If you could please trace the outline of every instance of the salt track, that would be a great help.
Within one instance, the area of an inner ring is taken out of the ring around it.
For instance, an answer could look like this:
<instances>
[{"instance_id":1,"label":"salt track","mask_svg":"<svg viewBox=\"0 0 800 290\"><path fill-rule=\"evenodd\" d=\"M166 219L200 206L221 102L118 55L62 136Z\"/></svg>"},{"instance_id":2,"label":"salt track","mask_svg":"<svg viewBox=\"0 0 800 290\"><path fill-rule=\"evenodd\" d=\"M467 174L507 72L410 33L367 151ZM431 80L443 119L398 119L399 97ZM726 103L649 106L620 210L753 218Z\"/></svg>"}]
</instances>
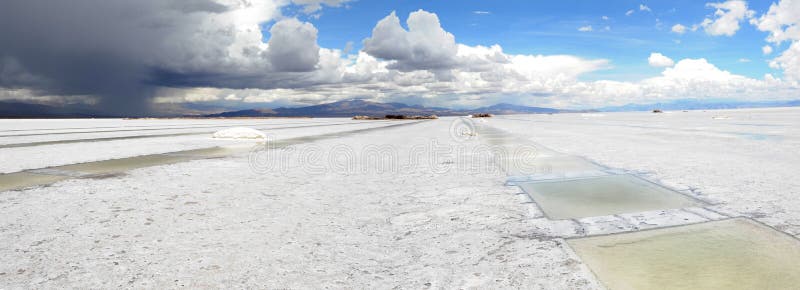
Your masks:
<instances>
[{"instance_id":1,"label":"salt track","mask_svg":"<svg viewBox=\"0 0 800 290\"><path fill-rule=\"evenodd\" d=\"M488 143L483 137L464 140L451 136L451 118L380 129L293 145L295 153L311 148L328 150L344 144L356 152L382 145L391 145L404 165L417 147L431 144L462 149L445 156L419 154L414 166L399 166L396 171L380 172L363 155L353 155L357 170L309 170L308 160L291 157L281 170L255 170L246 154L144 168L100 179L70 179L47 186L0 193L0 257L0 286L4 288L210 287L339 288L503 287L593 289L603 287L563 239L734 217L751 218L794 236L800 235L800 204L796 198L800 184L793 176L799 171L800 110L790 109L659 113L638 113L499 116L484 124L553 150L580 157L664 184L707 203L708 207L640 213L552 222L499 168L483 168L482 160L467 156ZM213 146L221 143L209 136L194 135L0 149L3 172ZM280 139L372 127L376 128L398 123L354 122L348 125L286 129L273 132ZM128 126L130 121L93 120L61 125L65 128ZM50 128L41 121L4 124L29 126L19 134ZM154 126L175 125L165 121L147 121ZM186 123L217 124L213 121L199 120ZM484 170L464 172L471 165ZM323 122L348 122L334 119Z\"/></svg>"}]
</instances>

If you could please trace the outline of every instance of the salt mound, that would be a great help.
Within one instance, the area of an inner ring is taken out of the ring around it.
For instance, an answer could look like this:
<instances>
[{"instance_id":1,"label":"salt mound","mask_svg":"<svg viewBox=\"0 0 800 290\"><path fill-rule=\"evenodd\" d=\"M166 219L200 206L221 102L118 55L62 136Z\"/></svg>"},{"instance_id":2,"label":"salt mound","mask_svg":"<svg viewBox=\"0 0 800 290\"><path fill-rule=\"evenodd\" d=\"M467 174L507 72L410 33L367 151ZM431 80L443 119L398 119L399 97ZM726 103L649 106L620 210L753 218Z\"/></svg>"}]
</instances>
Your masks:
<instances>
[{"instance_id":1,"label":"salt mound","mask_svg":"<svg viewBox=\"0 0 800 290\"><path fill-rule=\"evenodd\" d=\"M236 127L218 131L213 134L211 138L226 139L265 139L267 135L262 132L251 128L241 127Z\"/></svg>"}]
</instances>

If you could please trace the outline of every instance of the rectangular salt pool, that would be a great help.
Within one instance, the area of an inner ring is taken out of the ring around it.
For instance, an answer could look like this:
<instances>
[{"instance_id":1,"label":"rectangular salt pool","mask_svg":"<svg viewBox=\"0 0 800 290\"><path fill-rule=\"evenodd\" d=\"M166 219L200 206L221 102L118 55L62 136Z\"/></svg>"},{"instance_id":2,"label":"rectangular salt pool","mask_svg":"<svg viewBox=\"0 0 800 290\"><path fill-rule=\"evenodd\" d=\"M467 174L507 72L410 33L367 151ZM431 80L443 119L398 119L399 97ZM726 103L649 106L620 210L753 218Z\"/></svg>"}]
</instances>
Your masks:
<instances>
[{"instance_id":1,"label":"rectangular salt pool","mask_svg":"<svg viewBox=\"0 0 800 290\"><path fill-rule=\"evenodd\" d=\"M528 193L550 219L567 219L638 212L665 209L670 209L696 206L700 203L688 197L663 187L630 175L608 175L604 176L577 179L531 182L518 184L524 191Z\"/></svg>"},{"instance_id":2,"label":"rectangular salt pool","mask_svg":"<svg viewBox=\"0 0 800 290\"><path fill-rule=\"evenodd\" d=\"M800 241L749 219L731 219L722 221L622 234L572 239L566 241L598 277L608 289L798 289L800 285Z\"/></svg>"},{"instance_id":3,"label":"rectangular salt pool","mask_svg":"<svg viewBox=\"0 0 800 290\"><path fill-rule=\"evenodd\" d=\"M603 167L581 158L562 155L552 155L552 153L544 152L543 156L533 155L533 158L526 158L522 157L516 158L509 158L502 160L501 166L509 176L532 175L566 175L572 173L577 173L591 171L602 171Z\"/></svg>"}]
</instances>

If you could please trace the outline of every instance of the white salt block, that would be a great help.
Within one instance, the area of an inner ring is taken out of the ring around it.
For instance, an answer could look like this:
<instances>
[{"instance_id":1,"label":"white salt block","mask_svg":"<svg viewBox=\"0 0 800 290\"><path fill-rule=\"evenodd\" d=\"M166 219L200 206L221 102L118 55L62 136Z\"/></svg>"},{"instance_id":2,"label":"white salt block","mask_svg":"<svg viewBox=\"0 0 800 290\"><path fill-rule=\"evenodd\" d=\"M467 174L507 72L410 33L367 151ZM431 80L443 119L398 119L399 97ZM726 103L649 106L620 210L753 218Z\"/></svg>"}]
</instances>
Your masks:
<instances>
[{"instance_id":1,"label":"white salt block","mask_svg":"<svg viewBox=\"0 0 800 290\"><path fill-rule=\"evenodd\" d=\"M224 139L265 139L267 135L262 132L251 128L241 127L236 127L218 131L213 134L211 138Z\"/></svg>"}]
</instances>

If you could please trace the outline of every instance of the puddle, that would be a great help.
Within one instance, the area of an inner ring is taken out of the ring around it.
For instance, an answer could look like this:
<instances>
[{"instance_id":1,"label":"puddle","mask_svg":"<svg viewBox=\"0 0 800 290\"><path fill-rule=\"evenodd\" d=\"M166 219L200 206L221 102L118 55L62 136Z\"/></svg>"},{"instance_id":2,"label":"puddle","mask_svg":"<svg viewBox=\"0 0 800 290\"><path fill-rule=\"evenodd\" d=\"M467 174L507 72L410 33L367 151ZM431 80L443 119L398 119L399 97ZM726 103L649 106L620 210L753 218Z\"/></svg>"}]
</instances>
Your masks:
<instances>
[{"instance_id":1,"label":"puddle","mask_svg":"<svg viewBox=\"0 0 800 290\"><path fill-rule=\"evenodd\" d=\"M551 219L567 219L588 217L657 210L690 207L699 205L699 203L686 196L655 184L630 175L608 175L579 179L517 183L521 188L530 195L543 211Z\"/></svg>"},{"instance_id":2,"label":"puddle","mask_svg":"<svg viewBox=\"0 0 800 290\"><path fill-rule=\"evenodd\" d=\"M581 158L569 156L565 156L551 155L546 152L537 154L534 158L524 159L516 159L501 165L509 176L536 175L540 175L563 176L569 174L575 174L587 172L601 172L605 168Z\"/></svg>"},{"instance_id":3,"label":"puddle","mask_svg":"<svg viewBox=\"0 0 800 290\"><path fill-rule=\"evenodd\" d=\"M156 154L154 155L147 155L125 158L100 161L52 167L52 169L58 170L79 172L85 174L94 175L123 172L139 168L175 163L193 159L189 156L162 154Z\"/></svg>"},{"instance_id":4,"label":"puddle","mask_svg":"<svg viewBox=\"0 0 800 290\"><path fill-rule=\"evenodd\" d=\"M37 174L25 172L18 172L16 173L4 174L0 175L0 192L5 191L26 188L41 185L54 183L68 178L70 177L65 176Z\"/></svg>"},{"instance_id":5,"label":"puddle","mask_svg":"<svg viewBox=\"0 0 800 290\"><path fill-rule=\"evenodd\" d=\"M546 175L563 175L569 173L580 173L588 171L600 172L604 169L600 166L581 158L573 157L560 154L552 150L537 145L529 140L495 128L484 126L478 126L478 136L491 147L495 154L494 158L498 166L509 176L514 176L535 175L539 176Z\"/></svg>"},{"instance_id":6,"label":"puddle","mask_svg":"<svg viewBox=\"0 0 800 290\"><path fill-rule=\"evenodd\" d=\"M251 144L243 144L241 145L234 145L222 147L221 146L208 148L189 150L182 151L171 153L167 153L163 155L171 156L191 157L194 159L217 158L229 156L240 153L248 152L253 145Z\"/></svg>"},{"instance_id":7,"label":"puddle","mask_svg":"<svg viewBox=\"0 0 800 290\"><path fill-rule=\"evenodd\" d=\"M575 251L609 289L796 289L800 283L800 241L756 222L746 219L732 219L722 221L622 234L566 240Z\"/></svg>"}]
</instances>

